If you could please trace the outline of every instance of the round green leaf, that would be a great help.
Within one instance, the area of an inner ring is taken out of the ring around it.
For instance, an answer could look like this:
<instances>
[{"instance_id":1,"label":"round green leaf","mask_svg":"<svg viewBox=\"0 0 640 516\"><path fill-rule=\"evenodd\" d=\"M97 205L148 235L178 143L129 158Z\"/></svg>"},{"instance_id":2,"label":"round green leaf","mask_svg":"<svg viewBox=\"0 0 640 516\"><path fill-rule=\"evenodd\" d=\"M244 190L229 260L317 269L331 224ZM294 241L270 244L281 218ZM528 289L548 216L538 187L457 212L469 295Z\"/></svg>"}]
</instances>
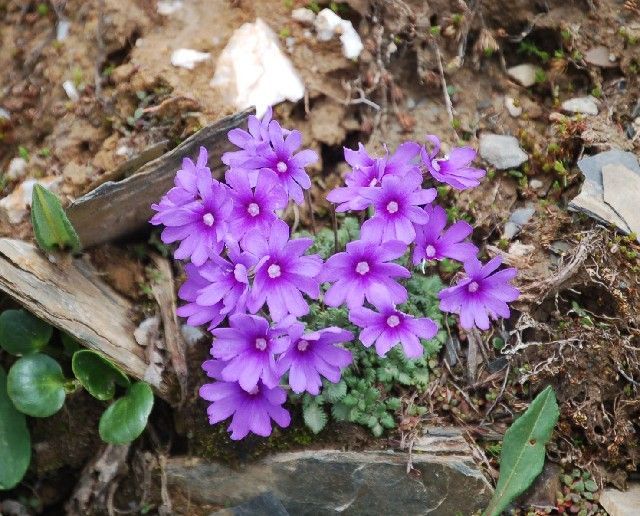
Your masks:
<instances>
[{"instance_id":1,"label":"round green leaf","mask_svg":"<svg viewBox=\"0 0 640 516\"><path fill-rule=\"evenodd\" d=\"M0 486L0 490L12 489L23 477L29 465L31 457L31 448L30 437L24 414L17 411L7 394L7 375L0 366Z\"/></svg>"},{"instance_id":2,"label":"round green leaf","mask_svg":"<svg viewBox=\"0 0 640 516\"><path fill-rule=\"evenodd\" d=\"M52 335L53 327L37 318L25 310L6 310L0 316L0 346L9 353L15 355L26 355L39 352L49 341Z\"/></svg>"},{"instance_id":3,"label":"round green leaf","mask_svg":"<svg viewBox=\"0 0 640 516\"><path fill-rule=\"evenodd\" d=\"M8 394L17 409L25 414L35 417L47 417L56 413L64 405L65 395L65 379L60 365L52 358L43 354L34 354L23 357L13 364L8 374L7 385Z\"/></svg>"},{"instance_id":4,"label":"round green leaf","mask_svg":"<svg viewBox=\"0 0 640 516\"><path fill-rule=\"evenodd\" d=\"M128 387L130 383L126 375L111 362L94 351L88 350L81 350L74 353L72 360L72 369L74 374L81 384L91 395L100 400L108 400L113 398L116 384L124 387Z\"/></svg>"},{"instance_id":5,"label":"round green leaf","mask_svg":"<svg viewBox=\"0 0 640 516\"><path fill-rule=\"evenodd\" d=\"M143 382L138 382L131 385L126 395L112 403L103 414L100 419L99 428L100 437L106 442L114 444L124 444L135 440L143 431L146 426L149 415L152 409L154 400L152 391L149 385Z\"/></svg>"}]
</instances>

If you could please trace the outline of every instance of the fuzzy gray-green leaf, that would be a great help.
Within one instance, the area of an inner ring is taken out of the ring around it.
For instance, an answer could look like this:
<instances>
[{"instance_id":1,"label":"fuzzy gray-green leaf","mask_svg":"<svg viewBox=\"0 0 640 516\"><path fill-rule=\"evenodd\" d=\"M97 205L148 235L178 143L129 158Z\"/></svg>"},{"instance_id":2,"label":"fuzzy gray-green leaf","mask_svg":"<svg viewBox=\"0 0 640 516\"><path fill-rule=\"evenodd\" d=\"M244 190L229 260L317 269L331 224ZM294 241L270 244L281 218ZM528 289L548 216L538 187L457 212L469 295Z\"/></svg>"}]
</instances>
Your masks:
<instances>
[{"instance_id":1,"label":"fuzzy gray-green leaf","mask_svg":"<svg viewBox=\"0 0 640 516\"><path fill-rule=\"evenodd\" d=\"M73 252L78 252L81 247L79 237L65 213L57 197L43 186L36 184L33 189L31 218L35 236L39 246L46 251L54 251L64 249L69 249Z\"/></svg>"},{"instance_id":2,"label":"fuzzy gray-green leaf","mask_svg":"<svg viewBox=\"0 0 640 516\"><path fill-rule=\"evenodd\" d=\"M327 422L327 416L324 410L316 403L313 402L303 407L303 415L305 424L316 434L320 432L325 426Z\"/></svg>"},{"instance_id":3,"label":"fuzzy gray-green leaf","mask_svg":"<svg viewBox=\"0 0 640 516\"><path fill-rule=\"evenodd\" d=\"M523 415L516 420L506 432L503 440L500 467L500 474L495 493L485 513L489 516L498 516L520 494L529 487L542 470L545 457L545 446L551 436L554 427L558 419L559 411L554 390L548 385L533 401Z\"/></svg>"}]
</instances>

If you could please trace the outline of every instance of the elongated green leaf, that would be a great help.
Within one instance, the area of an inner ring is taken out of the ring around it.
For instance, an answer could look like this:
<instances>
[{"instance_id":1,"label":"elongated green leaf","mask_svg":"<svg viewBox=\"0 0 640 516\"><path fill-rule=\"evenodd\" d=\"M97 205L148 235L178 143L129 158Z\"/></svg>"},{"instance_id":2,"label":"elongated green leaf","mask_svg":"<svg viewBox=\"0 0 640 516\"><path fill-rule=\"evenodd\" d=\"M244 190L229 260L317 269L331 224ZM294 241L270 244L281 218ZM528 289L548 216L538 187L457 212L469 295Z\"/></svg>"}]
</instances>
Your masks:
<instances>
[{"instance_id":1,"label":"elongated green leaf","mask_svg":"<svg viewBox=\"0 0 640 516\"><path fill-rule=\"evenodd\" d=\"M126 395L112 403L103 414L100 419L99 428L100 437L106 442L114 444L124 444L133 441L143 432L154 403L153 393L149 385L143 382L138 382L131 385Z\"/></svg>"},{"instance_id":2,"label":"elongated green leaf","mask_svg":"<svg viewBox=\"0 0 640 516\"><path fill-rule=\"evenodd\" d=\"M0 314L0 346L11 354L19 356L39 352L49 341L52 335L53 329L51 326L37 318L25 310L7 310Z\"/></svg>"},{"instance_id":3,"label":"elongated green leaf","mask_svg":"<svg viewBox=\"0 0 640 516\"><path fill-rule=\"evenodd\" d=\"M65 380L62 370L57 361L46 355L37 353L23 357L13 364L8 374L7 383L8 394L17 409L25 414L35 417L48 417L59 411L64 403L66 394L64 386Z\"/></svg>"},{"instance_id":4,"label":"elongated green leaf","mask_svg":"<svg viewBox=\"0 0 640 516\"><path fill-rule=\"evenodd\" d=\"M29 465L31 457L31 448L30 437L24 414L17 411L7 393L7 375L0 366L0 490L12 489L23 477Z\"/></svg>"},{"instance_id":5,"label":"elongated green leaf","mask_svg":"<svg viewBox=\"0 0 640 516\"><path fill-rule=\"evenodd\" d=\"M548 385L533 401L523 415L516 420L506 432L503 440L500 467L500 474L495 493L485 513L489 516L498 516L520 494L529 487L542 470L545 457L545 446L551 436L554 427L558 419L559 411L554 390Z\"/></svg>"},{"instance_id":6,"label":"elongated green leaf","mask_svg":"<svg viewBox=\"0 0 640 516\"><path fill-rule=\"evenodd\" d=\"M107 400L112 399L115 393L115 385L117 384L124 387L128 387L130 383L128 378L120 369L107 359L95 352L90 350L81 350L74 353L72 360L72 369L74 374L81 384L91 395L100 400Z\"/></svg>"},{"instance_id":7,"label":"elongated green leaf","mask_svg":"<svg viewBox=\"0 0 640 516\"><path fill-rule=\"evenodd\" d=\"M31 218L35 236L38 243L41 248L46 251L53 251L67 248L74 252L80 251L81 246L78 235L66 215L57 197L43 186L36 184L33 189Z\"/></svg>"},{"instance_id":8,"label":"elongated green leaf","mask_svg":"<svg viewBox=\"0 0 640 516\"><path fill-rule=\"evenodd\" d=\"M326 425L327 421L327 416L324 410L314 401L303 407L303 416L305 424L316 434L320 432Z\"/></svg>"}]
</instances>

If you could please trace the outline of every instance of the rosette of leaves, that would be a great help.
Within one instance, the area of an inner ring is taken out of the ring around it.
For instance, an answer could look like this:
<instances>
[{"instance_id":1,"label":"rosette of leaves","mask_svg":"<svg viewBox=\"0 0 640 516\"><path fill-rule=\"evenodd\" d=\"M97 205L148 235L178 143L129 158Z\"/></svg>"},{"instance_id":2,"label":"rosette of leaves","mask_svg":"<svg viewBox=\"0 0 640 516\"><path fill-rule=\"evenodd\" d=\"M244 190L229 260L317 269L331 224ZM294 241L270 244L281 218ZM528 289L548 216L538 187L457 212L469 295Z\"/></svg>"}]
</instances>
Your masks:
<instances>
[{"instance_id":1,"label":"rosette of leaves","mask_svg":"<svg viewBox=\"0 0 640 516\"><path fill-rule=\"evenodd\" d=\"M354 341L345 345L353 354L353 363L343 371L341 380L337 385L324 379L322 392L318 396L302 395L303 417L306 425L315 433L321 432L331 417L339 421L347 421L365 426L376 436L381 436L385 430L394 428L396 424L395 415L401 407L401 396L405 388L420 392L425 389L429 381L431 368L435 365L432 360L446 341L446 332L440 330L434 339L422 341L425 351L423 357L416 359L408 359L399 347L394 347L384 358L377 355L375 349L364 347L358 340L359 329L349 322L347 309L343 307L337 309L324 307L312 303L306 323L310 331L336 325L355 333ZM425 276L416 272L406 285L409 292L409 301L400 309L413 315L432 318L442 329L445 318L438 308L438 292L444 287L438 276ZM423 415L425 408L413 406L408 415ZM316 238L316 251L320 253L324 240ZM333 239L331 245L329 253L333 252ZM354 238L345 234L342 238ZM300 397L292 394L294 398Z\"/></svg>"},{"instance_id":2,"label":"rosette of leaves","mask_svg":"<svg viewBox=\"0 0 640 516\"><path fill-rule=\"evenodd\" d=\"M37 417L48 417L58 412L64 404L66 397L81 388L100 401L114 400L118 389L125 392L111 404L102 415L99 424L100 437L108 443L122 444L133 441L143 432L153 405L153 394L149 385L143 382L131 383L128 377L113 363L97 352L82 348L66 334L59 336L65 350L57 349L51 342L54 331L52 327L23 310L8 310L0 314L0 347L17 358L6 374L0 369L0 466L0 490L13 488L22 478L28 467L31 453L29 433L24 416ZM58 358L71 357L72 379L66 376L62 365L51 354Z\"/></svg>"}]
</instances>

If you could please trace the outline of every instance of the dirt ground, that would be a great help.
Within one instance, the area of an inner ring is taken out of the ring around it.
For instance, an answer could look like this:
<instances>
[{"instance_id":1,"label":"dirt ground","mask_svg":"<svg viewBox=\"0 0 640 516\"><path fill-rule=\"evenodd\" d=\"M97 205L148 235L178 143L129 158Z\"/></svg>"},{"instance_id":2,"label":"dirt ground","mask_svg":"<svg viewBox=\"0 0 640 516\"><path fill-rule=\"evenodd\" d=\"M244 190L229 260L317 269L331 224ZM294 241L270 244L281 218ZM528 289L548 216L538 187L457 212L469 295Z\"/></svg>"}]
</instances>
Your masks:
<instances>
[{"instance_id":1,"label":"dirt ground","mask_svg":"<svg viewBox=\"0 0 640 516\"><path fill-rule=\"evenodd\" d=\"M303 103L278 105L276 115L287 126L302 130L306 145L318 150L322 162L311 171L316 223L330 225L325 193L338 184L345 169L341 148L362 141L374 152L409 139L423 142L426 134L438 134L447 146L463 143L477 147L480 132L515 135L530 158L519 170L490 171L480 187L460 195L446 194L445 204L477 227L474 238L486 258L498 254L520 271L516 282L523 292L510 321L481 337L451 328L461 347L442 353L430 387L417 401L430 409L423 418L398 415L401 429L384 438L396 441L411 435L424 423L464 425L489 478L497 478L497 443L513 419L547 383L555 386L562 414L547 455L566 472L575 467L592 473L600 486L624 487L629 478L637 477L640 460L640 305L638 243L566 208L583 183L575 163L579 157L614 148L640 153L640 5L637 0L429 0L352 0L337 4L338 13L352 21L365 45L357 62L344 58L338 41L320 42L306 35L307 27L291 19L292 8L329 2L221 0L185 0L182 8L168 17L158 13L155 0L0 0L0 197L19 192L25 178L50 179L65 204L109 179L123 162L157 143L173 146L202 127L235 111L210 84L218 56L235 28L260 16L279 36L308 91ZM34 426L35 460L25 488L15 494L38 513L61 512L85 466L95 457L97 413L88 400L76 399L77 408ZM154 413L150 435L133 447L114 504L138 512L145 507L163 507L165 491L161 487L163 456L202 450L201 404L194 404L193 414L161 405ZM92 259L115 289L138 302L142 314L154 309L145 287L146 240L113 243L90 251ZM600 105L598 116L561 117L560 104L568 98L593 95ZM372 441L362 429L335 427L322 439L355 449ZM504 239L503 226L514 209L531 204L536 210L515 240ZM210 53L212 58L188 70L171 66L170 53L181 47ZM32 239L29 217L15 220L0 212L0 235ZM525 88L509 77L507 68L527 62L539 68L535 85ZM605 46L609 57L598 65L584 59L592 48ZM21 156L27 164L19 175L7 174L11 160ZM61 85L72 83L80 96L71 100ZM513 117L504 103L510 97L521 113ZM67 37L56 34L63 20L70 21ZM310 225L309 215L301 212L301 224ZM442 271L443 281L451 280L451 272Z\"/></svg>"}]
</instances>

